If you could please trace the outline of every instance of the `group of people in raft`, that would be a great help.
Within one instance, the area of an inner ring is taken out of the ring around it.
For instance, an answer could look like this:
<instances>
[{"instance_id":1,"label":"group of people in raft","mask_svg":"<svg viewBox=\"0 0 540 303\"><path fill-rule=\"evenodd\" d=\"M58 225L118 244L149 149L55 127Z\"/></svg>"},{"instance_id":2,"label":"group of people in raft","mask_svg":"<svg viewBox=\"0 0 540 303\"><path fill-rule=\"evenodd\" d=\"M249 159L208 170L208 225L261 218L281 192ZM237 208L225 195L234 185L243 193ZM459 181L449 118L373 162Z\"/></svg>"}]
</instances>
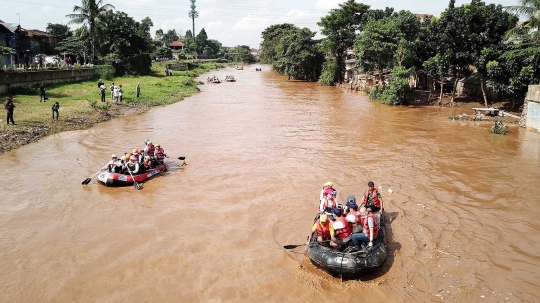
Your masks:
<instances>
[{"instance_id":1,"label":"group of people in raft","mask_svg":"<svg viewBox=\"0 0 540 303\"><path fill-rule=\"evenodd\" d=\"M111 172L123 174L127 174L131 173L132 175L141 174L163 163L164 158L168 156L159 144L154 145L151 140L147 139L145 141L145 148L141 152L137 149L133 149L132 153L126 153L119 159L116 154L112 154L112 158L102 169L103 171L107 170Z\"/></svg>"},{"instance_id":2,"label":"group of people in raft","mask_svg":"<svg viewBox=\"0 0 540 303\"><path fill-rule=\"evenodd\" d=\"M368 247L373 247L373 241L377 239L379 235L379 223L377 219L383 214L384 208L383 201L380 194L372 181L368 181L368 188L363 197L362 201L359 206L354 195L349 195L345 206L339 205L336 199L337 192L333 187L333 183L329 181L324 184L320 194L320 201L318 218L314 224L309 238L308 243L312 240L312 237L316 234L318 243L325 246L330 246L336 251L340 251L341 247L348 245L348 242L352 240L357 249L363 249L362 244L368 243Z\"/></svg>"}]
</instances>

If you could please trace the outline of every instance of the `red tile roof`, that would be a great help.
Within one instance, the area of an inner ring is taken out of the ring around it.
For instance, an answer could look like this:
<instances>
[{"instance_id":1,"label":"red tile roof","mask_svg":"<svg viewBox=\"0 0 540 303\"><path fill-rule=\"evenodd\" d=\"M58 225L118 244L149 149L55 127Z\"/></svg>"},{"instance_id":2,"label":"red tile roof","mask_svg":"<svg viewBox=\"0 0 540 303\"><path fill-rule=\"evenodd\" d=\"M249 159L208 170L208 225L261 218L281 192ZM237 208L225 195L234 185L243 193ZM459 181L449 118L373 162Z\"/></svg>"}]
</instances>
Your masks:
<instances>
[{"instance_id":1,"label":"red tile roof","mask_svg":"<svg viewBox=\"0 0 540 303\"><path fill-rule=\"evenodd\" d=\"M174 47L182 47L185 45L181 42L177 41L174 41L170 43L169 46Z\"/></svg>"},{"instance_id":2,"label":"red tile roof","mask_svg":"<svg viewBox=\"0 0 540 303\"><path fill-rule=\"evenodd\" d=\"M421 19L427 18L431 18L434 16L430 14L416 14L416 18L417 17Z\"/></svg>"}]
</instances>

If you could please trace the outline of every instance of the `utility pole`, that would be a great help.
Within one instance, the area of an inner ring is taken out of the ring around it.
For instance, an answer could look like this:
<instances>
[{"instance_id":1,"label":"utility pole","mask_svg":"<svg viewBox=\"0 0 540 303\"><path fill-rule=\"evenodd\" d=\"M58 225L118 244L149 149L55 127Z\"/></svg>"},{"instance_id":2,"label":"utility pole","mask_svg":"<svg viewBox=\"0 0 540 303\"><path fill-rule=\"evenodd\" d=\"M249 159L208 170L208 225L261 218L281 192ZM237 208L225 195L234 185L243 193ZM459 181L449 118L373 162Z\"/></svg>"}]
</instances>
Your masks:
<instances>
[{"instance_id":1,"label":"utility pole","mask_svg":"<svg viewBox=\"0 0 540 303\"><path fill-rule=\"evenodd\" d=\"M199 18L199 14L196 10L196 6L195 4L196 0L190 0L191 4L190 9L191 7L191 11L189 13L189 17L192 18L193 28L192 27L193 33L192 31L193 40L194 44L196 42L195 37L196 36L195 29L195 18Z\"/></svg>"}]
</instances>

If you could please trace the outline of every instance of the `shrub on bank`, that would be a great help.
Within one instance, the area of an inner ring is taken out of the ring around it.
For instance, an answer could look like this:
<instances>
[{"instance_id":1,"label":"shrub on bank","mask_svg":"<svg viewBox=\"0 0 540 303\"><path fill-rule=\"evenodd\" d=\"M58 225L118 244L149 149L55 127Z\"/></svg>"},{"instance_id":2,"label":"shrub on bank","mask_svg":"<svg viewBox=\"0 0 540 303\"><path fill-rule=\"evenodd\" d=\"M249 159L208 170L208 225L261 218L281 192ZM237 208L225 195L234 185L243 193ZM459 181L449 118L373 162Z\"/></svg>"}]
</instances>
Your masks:
<instances>
[{"instance_id":1,"label":"shrub on bank","mask_svg":"<svg viewBox=\"0 0 540 303\"><path fill-rule=\"evenodd\" d=\"M390 78L390 86L378 86L370 93L369 98L372 100L380 100L382 104L395 105L399 105L406 104L412 95L412 91L410 87L409 81L409 77L411 73L411 69L405 69L401 67L397 67L392 71L392 75Z\"/></svg>"}]
</instances>

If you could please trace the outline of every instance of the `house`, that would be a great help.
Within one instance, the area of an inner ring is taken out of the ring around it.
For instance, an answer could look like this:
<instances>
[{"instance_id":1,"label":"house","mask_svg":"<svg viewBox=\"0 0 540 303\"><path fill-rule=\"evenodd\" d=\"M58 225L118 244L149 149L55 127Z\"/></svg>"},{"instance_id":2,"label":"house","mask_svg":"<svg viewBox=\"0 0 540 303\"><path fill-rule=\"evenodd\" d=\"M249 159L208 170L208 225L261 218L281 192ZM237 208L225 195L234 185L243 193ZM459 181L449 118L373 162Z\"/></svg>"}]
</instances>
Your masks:
<instances>
[{"instance_id":1,"label":"house","mask_svg":"<svg viewBox=\"0 0 540 303\"><path fill-rule=\"evenodd\" d=\"M18 54L22 57L23 52L30 52L30 54L35 55L40 53L45 54L52 54L57 45L61 40L61 38L57 36L51 35L47 33L40 30L32 29L28 29L20 28L17 33L17 48Z\"/></svg>"},{"instance_id":2,"label":"house","mask_svg":"<svg viewBox=\"0 0 540 303\"><path fill-rule=\"evenodd\" d=\"M6 23L0 20L0 47L5 47L13 49L17 48L16 47L16 35L15 31L19 29L18 25L10 23ZM13 65L16 61L16 53L8 50L10 49L5 49L2 51L0 51L0 66L9 65Z\"/></svg>"},{"instance_id":3,"label":"house","mask_svg":"<svg viewBox=\"0 0 540 303\"><path fill-rule=\"evenodd\" d=\"M172 50L172 54L175 60L180 60L180 53L184 51L184 48L185 44L179 41L174 41L168 44L169 48Z\"/></svg>"},{"instance_id":4,"label":"house","mask_svg":"<svg viewBox=\"0 0 540 303\"><path fill-rule=\"evenodd\" d=\"M168 44L169 48L174 51L180 51L184 50L184 43L183 43L179 41L174 41Z\"/></svg>"},{"instance_id":5,"label":"house","mask_svg":"<svg viewBox=\"0 0 540 303\"><path fill-rule=\"evenodd\" d=\"M434 16L430 14L416 14L416 17L421 20L419 21L423 23L426 22L430 22L430 21Z\"/></svg>"}]
</instances>

